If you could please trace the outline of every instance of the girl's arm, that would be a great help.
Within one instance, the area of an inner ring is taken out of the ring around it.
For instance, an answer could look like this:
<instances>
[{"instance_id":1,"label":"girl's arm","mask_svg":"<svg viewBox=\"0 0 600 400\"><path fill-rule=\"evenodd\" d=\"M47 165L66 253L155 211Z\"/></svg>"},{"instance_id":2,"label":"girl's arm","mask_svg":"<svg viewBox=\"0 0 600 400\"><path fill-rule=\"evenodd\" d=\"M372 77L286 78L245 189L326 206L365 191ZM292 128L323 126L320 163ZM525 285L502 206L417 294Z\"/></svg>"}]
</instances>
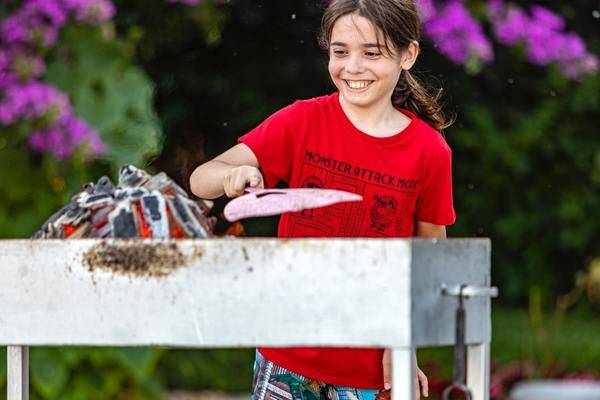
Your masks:
<instances>
[{"instance_id":1,"label":"girl's arm","mask_svg":"<svg viewBox=\"0 0 600 400\"><path fill-rule=\"evenodd\" d=\"M221 196L225 194L230 197L242 195L246 186L259 187L264 187L263 178L259 170L259 164L257 159L252 151L247 145L240 143L226 151L212 160L205 163L199 166L195 169L190 177L190 186L192 193L201 198L208 199L213 199Z\"/></svg>"},{"instance_id":2,"label":"girl's arm","mask_svg":"<svg viewBox=\"0 0 600 400\"><path fill-rule=\"evenodd\" d=\"M421 221L417 221L417 225L415 229L415 236L419 237L432 238L446 238L446 227L443 225L439 225Z\"/></svg>"}]
</instances>

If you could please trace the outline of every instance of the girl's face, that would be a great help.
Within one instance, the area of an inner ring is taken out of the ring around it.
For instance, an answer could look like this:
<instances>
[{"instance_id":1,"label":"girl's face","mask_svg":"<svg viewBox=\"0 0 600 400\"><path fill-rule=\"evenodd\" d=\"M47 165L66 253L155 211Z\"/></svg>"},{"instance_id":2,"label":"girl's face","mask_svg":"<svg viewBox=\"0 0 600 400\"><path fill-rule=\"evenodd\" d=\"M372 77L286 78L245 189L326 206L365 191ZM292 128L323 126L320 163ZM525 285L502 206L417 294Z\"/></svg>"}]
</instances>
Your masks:
<instances>
[{"instance_id":1,"label":"girl's face","mask_svg":"<svg viewBox=\"0 0 600 400\"><path fill-rule=\"evenodd\" d=\"M406 57L396 54L388 54L384 47L378 47L377 43L384 40L372 24L365 18L354 13L340 17L334 24L330 40L329 53L329 73L335 85L346 101L353 105L361 107L369 107L384 101L391 102L391 95L399 79L401 71L406 65ZM412 65L412 61L407 69Z\"/></svg>"}]
</instances>

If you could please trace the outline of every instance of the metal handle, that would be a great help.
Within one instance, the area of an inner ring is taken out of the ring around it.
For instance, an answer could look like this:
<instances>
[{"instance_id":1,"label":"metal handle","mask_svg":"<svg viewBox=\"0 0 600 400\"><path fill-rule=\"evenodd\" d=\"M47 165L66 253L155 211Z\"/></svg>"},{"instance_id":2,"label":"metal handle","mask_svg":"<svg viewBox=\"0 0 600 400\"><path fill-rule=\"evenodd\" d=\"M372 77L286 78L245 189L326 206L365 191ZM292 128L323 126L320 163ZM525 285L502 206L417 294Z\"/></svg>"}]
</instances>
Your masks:
<instances>
[{"instance_id":1,"label":"metal handle","mask_svg":"<svg viewBox=\"0 0 600 400\"><path fill-rule=\"evenodd\" d=\"M440 288L441 294L445 296L452 296L457 297L462 295L463 298L488 296L493 298L498 296L498 287L486 287L470 285L462 285L458 284L454 285L450 285L442 284Z\"/></svg>"},{"instance_id":2,"label":"metal handle","mask_svg":"<svg viewBox=\"0 0 600 400\"><path fill-rule=\"evenodd\" d=\"M455 397L457 394L461 396L466 400L472 400L473 396L471 390L464 384L455 383L445 389L442 394L442 400L448 400Z\"/></svg>"}]
</instances>

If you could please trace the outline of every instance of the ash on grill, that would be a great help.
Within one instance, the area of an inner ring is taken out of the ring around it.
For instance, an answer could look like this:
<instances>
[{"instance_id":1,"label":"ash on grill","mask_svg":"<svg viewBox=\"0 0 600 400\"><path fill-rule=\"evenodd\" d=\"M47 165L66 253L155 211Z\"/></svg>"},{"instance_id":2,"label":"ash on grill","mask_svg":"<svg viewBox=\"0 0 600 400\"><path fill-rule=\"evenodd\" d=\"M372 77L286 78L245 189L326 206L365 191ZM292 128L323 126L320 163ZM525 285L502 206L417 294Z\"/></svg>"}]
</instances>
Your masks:
<instances>
[{"instance_id":1,"label":"ash on grill","mask_svg":"<svg viewBox=\"0 0 600 400\"><path fill-rule=\"evenodd\" d=\"M96 184L90 183L85 185L83 191L74 196L69 204L51 216L32 238L158 238L211 237L215 222L214 217L208 217L211 206L208 202L191 200L185 191L173 181L163 172L152 176L142 170L126 164L120 169L118 186L114 185L108 177L102 176Z\"/></svg>"},{"instance_id":2,"label":"ash on grill","mask_svg":"<svg viewBox=\"0 0 600 400\"><path fill-rule=\"evenodd\" d=\"M139 276L149 276L160 277L165 276L176 269L185 265L187 260L174 243L144 243L128 241L115 243L113 242L103 241L99 244L94 246L83 254L83 259L89 270L92 271L98 268L122 274L129 274Z\"/></svg>"}]
</instances>

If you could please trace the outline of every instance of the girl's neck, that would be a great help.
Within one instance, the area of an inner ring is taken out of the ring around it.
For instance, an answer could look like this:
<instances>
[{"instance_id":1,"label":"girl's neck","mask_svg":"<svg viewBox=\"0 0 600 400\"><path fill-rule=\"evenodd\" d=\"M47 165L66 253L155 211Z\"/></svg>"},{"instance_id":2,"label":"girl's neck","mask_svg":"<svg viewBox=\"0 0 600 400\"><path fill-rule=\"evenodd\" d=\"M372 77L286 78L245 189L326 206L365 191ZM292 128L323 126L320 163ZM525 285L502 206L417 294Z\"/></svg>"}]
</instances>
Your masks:
<instances>
[{"instance_id":1,"label":"girl's neck","mask_svg":"<svg viewBox=\"0 0 600 400\"><path fill-rule=\"evenodd\" d=\"M411 120L406 116L397 110L390 101L382 101L378 103L363 107L354 105L349 102L340 93L339 101L343 111L355 127L367 134L376 137L387 137L398 133L408 126Z\"/></svg>"}]
</instances>

